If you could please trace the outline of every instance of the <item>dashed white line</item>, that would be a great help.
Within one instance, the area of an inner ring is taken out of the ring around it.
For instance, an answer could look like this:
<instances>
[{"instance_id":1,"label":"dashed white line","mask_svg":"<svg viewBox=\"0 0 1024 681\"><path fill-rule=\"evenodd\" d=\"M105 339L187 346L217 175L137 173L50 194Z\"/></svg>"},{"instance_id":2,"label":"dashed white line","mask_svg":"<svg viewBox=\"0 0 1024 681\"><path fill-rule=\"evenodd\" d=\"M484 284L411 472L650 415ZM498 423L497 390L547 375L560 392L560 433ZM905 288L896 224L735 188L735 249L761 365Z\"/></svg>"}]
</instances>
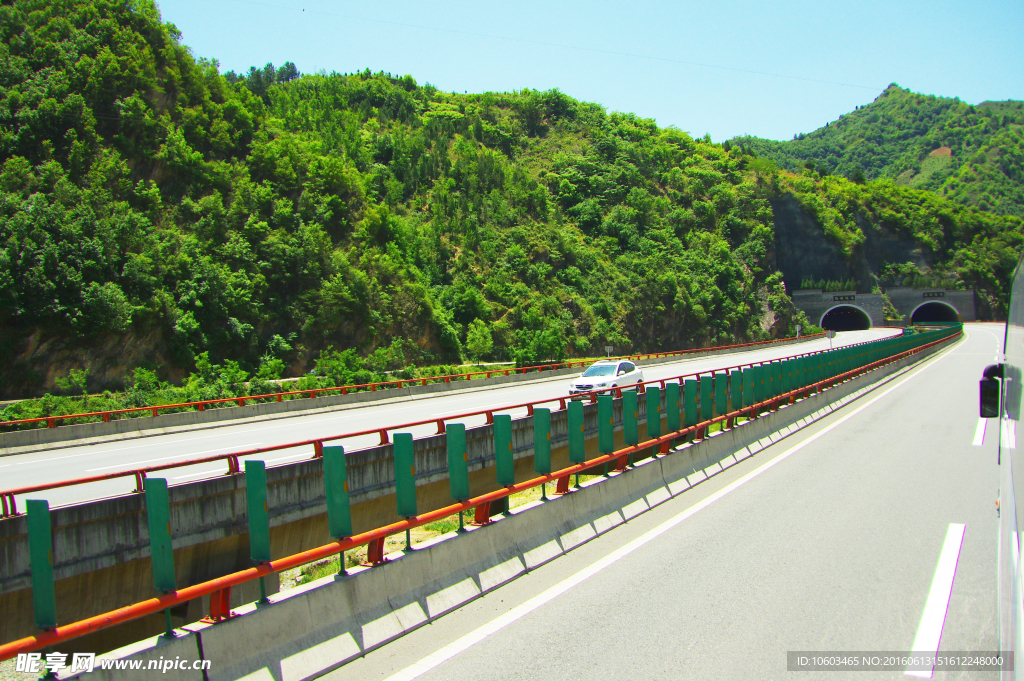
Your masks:
<instances>
[{"instance_id":1,"label":"dashed white line","mask_svg":"<svg viewBox=\"0 0 1024 681\"><path fill-rule=\"evenodd\" d=\"M984 444L984 436L985 438L987 419L985 418L979 418L973 441L973 446L980 446Z\"/></svg>"},{"instance_id":2,"label":"dashed white line","mask_svg":"<svg viewBox=\"0 0 1024 681\"><path fill-rule=\"evenodd\" d=\"M912 652L932 657L937 654L960 553L965 529L965 524L950 524L948 528L916 637L911 648ZM926 666L908 666L904 675L921 678L931 678L933 673L933 665Z\"/></svg>"},{"instance_id":3,"label":"dashed white line","mask_svg":"<svg viewBox=\"0 0 1024 681\"><path fill-rule=\"evenodd\" d=\"M241 449L247 447L256 446L263 443L260 442L236 445L198 452L189 453L184 455L180 454L178 455L128 463L120 463L115 465L86 470L85 472L94 472L116 468L124 468L139 465L180 458L183 456L196 456L230 450Z\"/></svg>"}]
</instances>

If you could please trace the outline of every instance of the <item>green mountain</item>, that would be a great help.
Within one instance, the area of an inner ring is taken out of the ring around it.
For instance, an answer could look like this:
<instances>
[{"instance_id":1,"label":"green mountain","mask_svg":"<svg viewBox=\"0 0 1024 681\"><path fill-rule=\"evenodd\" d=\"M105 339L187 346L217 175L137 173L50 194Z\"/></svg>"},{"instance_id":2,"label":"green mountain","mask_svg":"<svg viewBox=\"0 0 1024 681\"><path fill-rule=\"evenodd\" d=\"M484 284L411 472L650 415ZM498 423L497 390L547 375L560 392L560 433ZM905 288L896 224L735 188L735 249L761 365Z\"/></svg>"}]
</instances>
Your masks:
<instances>
[{"instance_id":1,"label":"green mountain","mask_svg":"<svg viewBox=\"0 0 1024 681\"><path fill-rule=\"evenodd\" d=\"M771 159L787 171L798 172L809 166L821 174L839 174L858 181L888 178L900 185L931 191L960 203L996 213L1024 216L1024 101L986 102L976 106L953 99L916 94L892 84L875 100L811 133L796 135L793 140L780 142L751 137L737 137L729 142Z\"/></svg>"},{"instance_id":2,"label":"green mountain","mask_svg":"<svg viewBox=\"0 0 1024 681\"><path fill-rule=\"evenodd\" d=\"M910 188L785 175L770 162L632 115L611 112L554 91L458 95L382 73L300 75L292 64L221 75L216 62L194 58L149 0L18 0L0 5L0 394L20 396L64 385L79 390L123 386L138 366L153 370L161 378L206 387L223 379L237 390L251 373L264 380L317 368L339 380L425 363L475 358L526 362L619 351L667 349L778 336L808 322L792 305L775 264L774 206L791 195L851 263L856 258L863 225L879 223L928 249L914 272L980 290L984 313L999 316L1021 238L1021 219L981 212Z\"/></svg>"}]
</instances>

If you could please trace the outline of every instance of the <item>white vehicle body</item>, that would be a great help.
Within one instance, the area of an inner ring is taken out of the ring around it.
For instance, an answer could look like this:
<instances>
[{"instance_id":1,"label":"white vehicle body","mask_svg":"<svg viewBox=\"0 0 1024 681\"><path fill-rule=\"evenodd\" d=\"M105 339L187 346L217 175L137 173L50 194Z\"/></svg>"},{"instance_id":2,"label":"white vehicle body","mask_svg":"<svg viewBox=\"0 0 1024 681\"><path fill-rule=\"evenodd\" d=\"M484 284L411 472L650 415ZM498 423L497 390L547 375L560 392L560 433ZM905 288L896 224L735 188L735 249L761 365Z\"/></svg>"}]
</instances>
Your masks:
<instances>
[{"instance_id":1,"label":"white vehicle body","mask_svg":"<svg viewBox=\"0 0 1024 681\"><path fill-rule=\"evenodd\" d=\"M630 386L643 381L642 371L632 362L627 360L601 360L593 364L579 376L571 381L569 389L570 396L593 391L601 391Z\"/></svg>"}]
</instances>

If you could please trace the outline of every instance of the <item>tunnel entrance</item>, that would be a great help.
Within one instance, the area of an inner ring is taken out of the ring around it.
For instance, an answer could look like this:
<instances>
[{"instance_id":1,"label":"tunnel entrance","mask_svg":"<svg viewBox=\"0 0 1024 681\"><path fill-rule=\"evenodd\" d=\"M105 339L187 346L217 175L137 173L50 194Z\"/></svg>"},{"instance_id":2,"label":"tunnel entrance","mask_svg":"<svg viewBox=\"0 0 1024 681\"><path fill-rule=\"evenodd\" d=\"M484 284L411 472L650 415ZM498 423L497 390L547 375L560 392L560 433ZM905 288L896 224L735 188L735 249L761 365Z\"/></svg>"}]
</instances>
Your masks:
<instances>
[{"instance_id":1,"label":"tunnel entrance","mask_svg":"<svg viewBox=\"0 0 1024 681\"><path fill-rule=\"evenodd\" d=\"M823 329L841 331L866 330L871 328L871 321L867 313L857 307L849 305L841 305L828 310L822 317L820 325Z\"/></svg>"},{"instance_id":2,"label":"tunnel entrance","mask_svg":"<svg viewBox=\"0 0 1024 681\"><path fill-rule=\"evenodd\" d=\"M944 302L933 301L922 304L913 311L910 322L916 324L934 322L951 322L955 323L960 321L959 315L956 309Z\"/></svg>"}]
</instances>

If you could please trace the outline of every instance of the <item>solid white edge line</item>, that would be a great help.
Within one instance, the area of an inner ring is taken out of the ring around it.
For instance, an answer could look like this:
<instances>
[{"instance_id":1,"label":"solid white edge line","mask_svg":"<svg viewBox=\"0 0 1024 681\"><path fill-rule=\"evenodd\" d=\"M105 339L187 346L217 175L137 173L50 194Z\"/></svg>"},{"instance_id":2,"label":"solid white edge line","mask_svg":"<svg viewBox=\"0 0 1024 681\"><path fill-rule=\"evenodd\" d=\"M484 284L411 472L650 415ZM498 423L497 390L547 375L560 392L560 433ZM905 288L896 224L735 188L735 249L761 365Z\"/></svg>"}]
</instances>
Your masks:
<instances>
[{"instance_id":1,"label":"solid white edge line","mask_svg":"<svg viewBox=\"0 0 1024 681\"><path fill-rule=\"evenodd\" d=\"M984 440L986 429L987 419L979 417L978 423L973 441L973 446L980 446L984 444Z\"/></svg>"},{"instance_id":2,"label":"solid white edge line","mask_svg":"<svg viewBox=\"0 0 1024 681\"><path fill-rule=\"evenodd\" d=\"M934 358L872 399L726 486L621 547L528 600L420 660L388 677L385 681L410 681L417 678L540 607L609 566L655 539L690 517L732 492L851 419L927 369L950 353L946 352Z\"/></svg>"},{"instance_id":3,"label":"solid white edge line","mask_svg":"<svg viewBox=\"0 0 1024 681\"><path fill-rule=\"evenodd\" d=\"M937 654L946 616L965 530L965 524L950 523L948 528L926 603L914 642L910 649L912 653L933 656ZM904 675L920 678L931 678L933 674L933 664L926 667L910 665Z\"/></svg>"}]
</instances>

